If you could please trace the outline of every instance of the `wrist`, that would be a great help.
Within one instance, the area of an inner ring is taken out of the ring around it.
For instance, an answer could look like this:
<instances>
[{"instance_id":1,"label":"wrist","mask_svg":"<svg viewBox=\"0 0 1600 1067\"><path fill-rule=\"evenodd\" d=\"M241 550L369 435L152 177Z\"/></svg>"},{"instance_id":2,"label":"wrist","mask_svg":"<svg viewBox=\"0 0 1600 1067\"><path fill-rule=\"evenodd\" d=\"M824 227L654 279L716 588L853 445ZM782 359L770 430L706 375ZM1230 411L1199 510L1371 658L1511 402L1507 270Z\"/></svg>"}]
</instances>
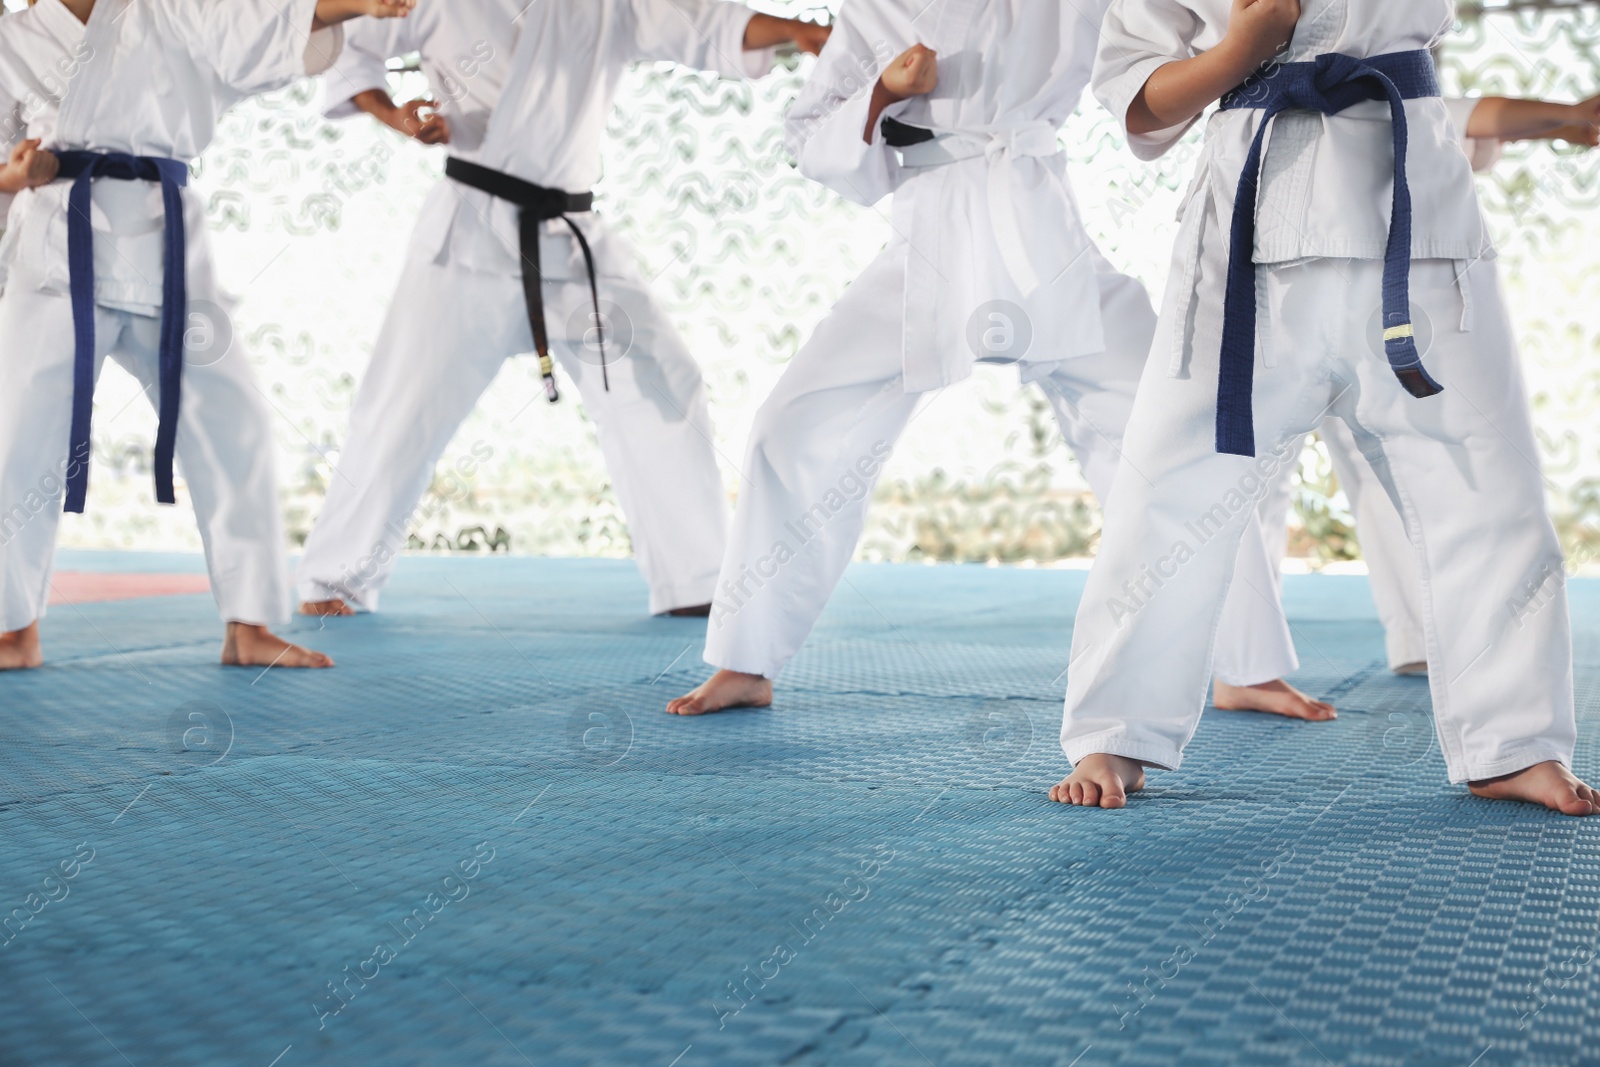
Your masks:
<instances>
[{"instance_id":1,"label":"wrist","mask_svg":"<svg viewBox=\"0 0 1600 1067\"><path fill-rule=\"evenodd\" d=\"M1227 75L1236 86L1280 53L1281 48L1274 48L1269 51L1259 42L1245 39L1236 34L1230 33L1209 53L1218 56L1219 72Z\"/></svg>"},{"instance_id":2,"label":"wrist","mask_svg":"<svg viewBox=\"0 0 1600 1067\"><path fill-rule=\"evenodd\" d=\"M875 109L881 109L903 101L908 98L888 88L881 76L873 87L872 102Z\"/></svg>"}]
</instances>

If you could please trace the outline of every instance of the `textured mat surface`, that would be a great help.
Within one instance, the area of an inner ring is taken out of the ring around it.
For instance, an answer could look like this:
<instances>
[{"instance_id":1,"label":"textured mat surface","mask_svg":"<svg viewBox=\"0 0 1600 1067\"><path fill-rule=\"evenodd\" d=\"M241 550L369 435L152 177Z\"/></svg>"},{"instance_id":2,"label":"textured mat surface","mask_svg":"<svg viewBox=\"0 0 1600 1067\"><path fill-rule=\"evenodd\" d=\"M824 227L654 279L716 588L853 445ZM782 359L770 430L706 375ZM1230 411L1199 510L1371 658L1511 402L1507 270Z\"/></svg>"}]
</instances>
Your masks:
<instances>
[{"instance_id":1,"label":"textured mat surface","mask_svg":"<svg viewBox=\"0 0 1600 1067\"><path fill-rule=\"evenodd\" d=\"M1288 601L1305 665L1298 683L1339 700L1341 719L1317 727L1208 711L1183 772L1160 775L1137 807L1111 814L1051 807L1042 793L1065 769L1056 743L1071 621L1082 573L974 568L856 567L769 710L679 721L661 714L665 700L700 680L703 621L644 618L644 589L629 564L598 561L407 559L378 616L295 624L296 637L337 657L333 673L217 669L220 628L206 595L57 607L46 622L47 669L0 678L0 915L0 1066L27 1065L739 1065L1578 1065L1600 1060L1600 825L1472 799L1445 782L1423 681L1390 677L1363 579L1288 578ZM1600 777L1600 583L1573 581L1583 773ZM196 559L75 554L61 564L76 570L195 574Z\"/></svg>"}]
</instances>

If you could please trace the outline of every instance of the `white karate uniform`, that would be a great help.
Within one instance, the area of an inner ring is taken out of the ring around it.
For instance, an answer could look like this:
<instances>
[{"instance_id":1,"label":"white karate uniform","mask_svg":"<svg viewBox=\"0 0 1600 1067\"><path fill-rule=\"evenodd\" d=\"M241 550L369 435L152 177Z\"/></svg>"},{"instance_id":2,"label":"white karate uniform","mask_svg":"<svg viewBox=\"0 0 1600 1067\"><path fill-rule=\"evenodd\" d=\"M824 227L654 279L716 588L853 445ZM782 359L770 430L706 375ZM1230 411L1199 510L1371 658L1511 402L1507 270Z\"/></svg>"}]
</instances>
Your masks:
<instances>
[{"instance_id":1,"label":"white karate uniform","mask_svg":"<svg viewBox=\"0 0 1600 1067\"><path fill-rule=\"evenodd\" d=\"M406 264L357 395L337 471L300 565L297 582L303 600L340 599L374 611L440 455L508 357L534 349L522 286L517 206L445 178L430 193L413 234ZM354 114L350 100L364 90L386 88L385 59L416 51L451 129L450 154L541 186L583 193L599 179L601 139L618 84L631 62L669 60L731 76L758 77L772 69L772 52L741 50L751 10L740 4L679 0L422 0L408 19L358 26L327 81L330 117ZM624 322L611 321L606 351L610 389L605 391L592 329L591 294L577 240L560 220L545 223L540 247L551 352L575 384L595 428L649 590L652 613L709 602L726 539L727 508L701 372L638 271L635 253L597 214L573 213L594 251L601 303L620 307ZM625 352L617 341L625 330L633 340ZM529 402L544 403L542 391L530 389Z\"/></svg>"},{"instance_id":2,"label":"white karate uniform","mask_svg":"<svg viewBox=\"0 0 1600 1067\"><path fill-rule=\"evenodd\" d=\"M41 1L0 21L0 109L15 137L42 137L46 149L90 149L194 160L213 139L217 117L236 102L325 69L341 47L341 30L311 31L316 0L233 0L225 5L199 0L99 0L85 26L58 0ZM69 452L75 337L69 294L66 179L17 195L0 251L5 289L0 301L0 360L6 383L0 397L0 631L24 628L44 614ZM195 509L214 593L224 620L273 625L289 618L289 588L274 474L272 426L239 342L221 360L185 362L176 456ZM137 378L154 405L157 396L158 334L162 304L164 214L159 184L101 178L92 184L96 298L96 370L108 354ZM188 299L225 305L212 265L202 193L184 188ZM96 506L92 481L87 506Z\"/></svg>"},{"instance_id":3,"label":"white karate uniform","mask_svg":"<svg viewBox=\"0 0 1600 1067\"><path fill-rule=\"evenodd\" d=\"M788 116L789 145L805 175L869 206L893 192L893 236L795 358L757 415L745 460L732 542L717 589L704 659L714 666L773 678L803 645L854 551L876 477L923 395L969 376L976 362L1019 362L1022 380L1042 386L1092 488L1104 501L1120 458L1122 436L1154 326L1154 314L1141 284L1114 271L1094 246L1080 219L1057 136L1087 85L1104 0L1074 7L1015 0L853 0L845 5L815 71ZM1253 549L1241 549L1241 595L1230 611L1229 641L1218 651L1217 674L1233 684L1254 684L1292 673L1298 662L1273 586L1276 567L1259 535ZM931 95L894 104L884 114L941 135L936 142L896 153L877 128L864 140L872 88L889 61L918 41L939 54L939 86Z\"/></svg>"},{"instance_id":4,"label":"white karate uniform","mask_svg":"<svg viewBox=\"0 0 1600 1067\"><path fill-rule=\"evenodd\" d=\"M1411 290L1425 363L1444 385L1444 393L1421 401L1406 394L1381 353L1381 275L1393 173L1392 128L1381 105L1363 105L1339 117L1293 112L1278 118L1263 170L1256 255L1261 310L1253 405L1259 460L1215 452L1214 424L1231 211L1245 151L1260 119L1256 111L1217 112L1209 121L1192 194L1187 201L1156 346L1138 393L1096 563L1077 614L1062 740L1070 760L1100 751L1176 768L1201 715L1210 650L1240 536L1254 513L1252 502L1274 460L1331 412L1344 420L1407 520L1420 570L1435 719L1452 781L1492 778L1548 760L1570 761L1575 740L1571 645L1560 548L1547 512L1525 392L1470 169L1441 99L1406 102L1415 215ZM1094 81L1099 98L1120 118L1153 70L1216 45L1224 32L1231 0L1115 0L1108 14ZM1332 51L1365 57L1430 47L1452 27L1450 0L1307 0L1287 59L1293 63ZM1155 155L1177 141L1181 128L1129 139L1142 156ZM1123 586L1148 568L1161 576L1136 598Z\"/></svg>"},{"instance_id":5,"label":"white karate uniform","mask_svg":"<svg viewBox=\"0 0 1600 1067\"><path fill-rule=\"evenodd\" d=\"M1324 417L1317 431L1327 451L1336 477L1348 500L1369 575L1369 583L1379 617L1385 632L1387 658L1391 670L1413 669L1427 662L1421 580L1413 549L1402 518L1349 429L1337 416ZM1476 99L1446 99L1445 104L1464 151L1476 172L1488 171L1503 155L1503 142L1493 138L1466 137L1467 123L1480 101ZM1267 531L1282 530L1287 519L1294 469L1289 466L1281 484L1262 504L1262 526Z\"/></svg>"}]
</instances>

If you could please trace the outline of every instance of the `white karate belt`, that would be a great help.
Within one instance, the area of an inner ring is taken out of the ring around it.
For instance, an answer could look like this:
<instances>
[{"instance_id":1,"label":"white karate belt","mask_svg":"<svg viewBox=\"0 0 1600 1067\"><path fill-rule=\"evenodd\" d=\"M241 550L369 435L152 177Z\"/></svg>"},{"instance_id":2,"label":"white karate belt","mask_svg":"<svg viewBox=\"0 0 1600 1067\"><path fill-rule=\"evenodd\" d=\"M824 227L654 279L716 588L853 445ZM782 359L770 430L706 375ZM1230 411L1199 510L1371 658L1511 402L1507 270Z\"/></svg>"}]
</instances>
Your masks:
<instances>
[{"instance_id":1,"label":"white karate belt","mask_svg":"<svg viewBox=\"0 0 1600 1067\"><path fill-rule=\"evenodd\" d=\"M1013 129L989 131L935 131L935 139L899 149L902 165L918 169L942 166L982 156L989 160L987 196L994 236L1009 274L1024 296L1029 296L1039 287L1040 281L1023 238L1011 184L1013 160L1019 157L1048 158L1061 153L1057 128L1045 121Z\"/></svg>"}]
</instances>

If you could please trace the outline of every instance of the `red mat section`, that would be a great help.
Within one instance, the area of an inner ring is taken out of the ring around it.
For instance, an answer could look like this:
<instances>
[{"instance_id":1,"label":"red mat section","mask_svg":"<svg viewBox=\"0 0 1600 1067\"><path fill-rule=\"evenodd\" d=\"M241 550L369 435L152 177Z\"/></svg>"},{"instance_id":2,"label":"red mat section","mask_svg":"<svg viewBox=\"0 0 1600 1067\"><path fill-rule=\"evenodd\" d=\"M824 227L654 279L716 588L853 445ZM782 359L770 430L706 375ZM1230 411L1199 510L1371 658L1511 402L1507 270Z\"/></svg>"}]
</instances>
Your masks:
<instances>
[{"instance_id":1,"label":"red mat section","mask_svg":"<svg viewBox=\"0 0 1600 1067\"><path fill-rule=\"evenodd\" d=\"M108 602L150 597L188 595L210 592L208 578L202 574L155 574L83 572L63 571L52 575L51 604Z\"/></svg>"}]
</instances>

